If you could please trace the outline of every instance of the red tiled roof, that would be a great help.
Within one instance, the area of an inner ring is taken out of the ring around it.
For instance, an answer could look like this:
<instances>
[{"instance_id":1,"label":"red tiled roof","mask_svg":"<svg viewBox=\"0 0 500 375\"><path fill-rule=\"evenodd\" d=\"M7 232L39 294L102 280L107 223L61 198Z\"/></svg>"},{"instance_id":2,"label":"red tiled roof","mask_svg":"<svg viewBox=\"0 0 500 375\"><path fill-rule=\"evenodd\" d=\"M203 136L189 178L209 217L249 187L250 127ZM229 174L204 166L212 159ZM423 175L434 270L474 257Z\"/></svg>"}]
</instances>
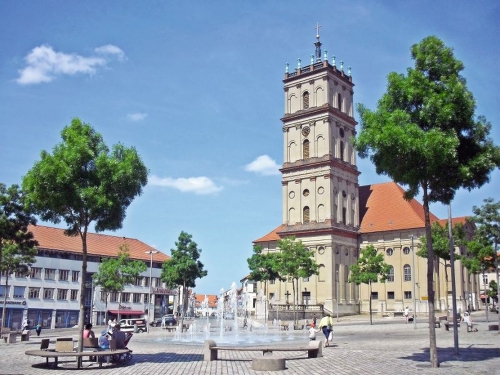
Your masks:
<instances>
[{"instance_id":1,"label":"red tiled roof","mask_svg":"<svg viewBox=\"0 0 500 375\"><path fill-rule=\"evenodd\" d=\"M458 217L452 218L452 227L457 224L460 224L465 225L469 217L465 216L461 217ZM441 226L444 227L447 225L448 221L448 219L442 219L438 221Z\"/></svg>"},{"instance_id":2,"label":"red tiled roof","mask_svg":"<svg viewBox=\"0 0 500 375\"><path fill-rule=\"evenodd\" d=\"M117 256L120 246L124 244L128 245L130 258L140 260L150 260L150 254L146 254L146 252L158 250L136 239L101 234L87 233L87 253L90 255L113 257ZM39 248L77 253L82 253L82 242L80 236L71 237L64 235L64 229L36 225L28 228L33 234L39 245ZM162 262L171 258L159 251L158 253L153 255L154 262Z\"/></svg>"},{"instance_id":3,"label":"red tiled roof","mask_svg":"<svg viewBox=\"0 0 500 375\"><path fill-rule=\"evenodd\" d=\"M275 228L275 229L264 236L252 242L257 243L262 242L277 241L281 239L281 238L278 234L284 227L284 225L280 225L279 227Z\"/></svg>"},{"instance_id":4,"label":"red tiled roof","mask_svg":"<svg viewBox=\"0 0 500 375\"><path fill-rule=\"evenodd\" d=\"M206 295L206 296L208 300L208 307L216 307L218 296L216 295ZM205 299L205 295L201 294L196 294L195 298L195 302L197 307L201 307L204 300Z\"/></svg>"},{"instance_id":5,"label":"red tiled roof","mask_svg":"<svg viewBox=\"0 0 500 375\"><path fill-rule=\"evenodd\" d=\"M405 192L399 185L394 182L388 182L364 186L359 187L360 219L361 223L360 228L360 233L367 233L415 228L421 228L425 226L424 210L422 205L415 198L407 202L403 197ZM431 222L440 220L434 214L430 213L430 218Z\"/></svg>"}]
</instances>

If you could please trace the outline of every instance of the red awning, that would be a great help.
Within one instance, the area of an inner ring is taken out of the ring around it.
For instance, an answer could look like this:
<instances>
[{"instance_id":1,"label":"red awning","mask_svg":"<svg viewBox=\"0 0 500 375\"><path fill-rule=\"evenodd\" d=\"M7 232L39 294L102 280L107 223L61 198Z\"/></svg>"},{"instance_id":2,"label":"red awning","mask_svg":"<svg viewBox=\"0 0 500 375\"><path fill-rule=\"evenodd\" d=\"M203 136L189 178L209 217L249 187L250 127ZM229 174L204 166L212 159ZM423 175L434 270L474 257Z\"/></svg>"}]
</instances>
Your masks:
<instances>
[{"instance_id":1,"label":"red awning","mask_svg":"<svg viewBox=\"0 0 500 375\"><path fill-rule=\"evenodd\" d=\"M120 310L120 315L143 315L145 314L144 311L136 310ZM118 310L108 310L108 312L114 314L118 314Z\"/></svg>"}]
</instances>

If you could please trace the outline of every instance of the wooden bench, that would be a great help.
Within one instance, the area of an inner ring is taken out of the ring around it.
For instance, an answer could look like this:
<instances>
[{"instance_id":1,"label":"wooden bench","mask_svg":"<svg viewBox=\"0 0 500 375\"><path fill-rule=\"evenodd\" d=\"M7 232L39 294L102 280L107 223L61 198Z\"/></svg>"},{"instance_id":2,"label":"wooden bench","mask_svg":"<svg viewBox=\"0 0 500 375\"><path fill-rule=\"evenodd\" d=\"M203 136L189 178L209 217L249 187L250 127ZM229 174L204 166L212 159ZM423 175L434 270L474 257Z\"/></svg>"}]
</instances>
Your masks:
<instances>
[{"instance_id":1,"label":"wooden bench","mask_svg":"<svg viewBox=\"0 0 500 375\"><path fill-rule=\"evenodd\" d=\"M54 367L57 367L59 358L64 357L75 357L77 361L77 367L79 370L82 366L82 357L95 357L98 359L99 367L102 367L102 365L106 356L106 362L109 363L110 357L116 355L127 354L131 352L129 349L117 349L115 350L105 350L93 352L84 351L80 352L59 352L51 350L29 350L25 352L25 355L32 356L36 356L46 358L46 366L49 367L49 358L54 358Z\"/></svg>"},{"instance_id":2,"label":"wooden bench","mask_svg":"<svg viewBox=\"0 0 500 375\"><path fill-rule=\"evenodd\" d=\"M292 347L280 347L276 346L272 347L247 347L225 346L218 346L214 340L205 340L204 345L204 360L209 361L218 360L218 352L223 350L228 351L255 351L262 352L264 356L265 354L274 352L297 351L306 351L308 355L308 358L313 358L322 357L322 340L314 341L310 341L308 346Z\"/></svg>"}]
</instances>

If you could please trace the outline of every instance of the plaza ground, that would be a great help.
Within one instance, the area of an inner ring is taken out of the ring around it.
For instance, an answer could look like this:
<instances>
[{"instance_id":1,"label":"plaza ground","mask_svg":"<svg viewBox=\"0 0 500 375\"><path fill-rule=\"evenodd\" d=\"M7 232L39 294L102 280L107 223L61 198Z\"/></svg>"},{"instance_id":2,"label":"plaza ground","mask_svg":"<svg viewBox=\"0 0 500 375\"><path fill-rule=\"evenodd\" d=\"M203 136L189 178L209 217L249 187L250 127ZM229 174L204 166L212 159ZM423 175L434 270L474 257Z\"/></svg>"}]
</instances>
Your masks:
<instances>
[{"instance_id":1,"label":"plaza ground","mask_svg":"<svg viewBox=\"0 0 500 375\"><path fill-rule=\"evenodd\" d=\"M276 374L389 374L500 374L500 336L497 331L489 331L487 325L497 323L498 314L490 314L488 324L483 312L476 312L472 315L479 332L468 332L462 323L458 333L459 343L459 355L455 355L453 331L447 331L442 327L436 329L438 352L440 368L431 368L429 364L429 331L425 316L418 319L416 329L413 324L405 324L404 318L374 318L371 326L368 316L342 317L334 325L334 345L324 349L322 358L308 359L306 352L273 352L274 356L286 356L287 370L271 373ZM46 374L53 372L60 374L74 374L81 371L87 374L99 371L108 375L205 374L270 374L252 370L252 359L263 354L256 352L221 352L219 361L203 362L203 346L199 344L176 344L171 340L174 334L158 328L153 328L150 333L135 334L129 344L134 353L132 361L119 366L109 365L99 370L97 364L84 361L84 369L77 371L74 361L62 361L57 370L45 367L45 359L25 356L24 351L38 348L41 338L50 338L52 348L56 337L76 336L76 330L55 331L44 331L40 337L31 337L30 341L11 344L0 343L0 374ZM304 332L294 331L298 339L305 339ZM290 345L290 341L271 345ZM212 339L217 340L217 336L213 335Z\"/></svg>"}]
</instances>

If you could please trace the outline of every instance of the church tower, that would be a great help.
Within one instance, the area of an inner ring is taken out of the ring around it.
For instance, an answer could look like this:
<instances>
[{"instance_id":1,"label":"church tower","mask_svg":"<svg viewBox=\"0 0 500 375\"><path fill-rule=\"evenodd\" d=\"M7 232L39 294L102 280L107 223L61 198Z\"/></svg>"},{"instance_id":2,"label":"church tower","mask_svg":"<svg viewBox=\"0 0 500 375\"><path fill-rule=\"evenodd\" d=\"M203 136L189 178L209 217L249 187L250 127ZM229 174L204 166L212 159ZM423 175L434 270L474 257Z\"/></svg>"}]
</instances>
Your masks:
<instances>
[{"instance_id":1,"label":"church tower","mask_svg":"<svg viewBox=\"0 0 500 375\"><path fill-rule=\"evenodd\" d=\"M350 68L345 73L342 61L337 65L334 55L329 63L327 50L322 54L318 24L315 46L315 53L311 55L309 65L304 65L299 58L296 67L292 72L287 63L284 80L284 115L282 119L284 140L284 161L282 169L283 212L283 224L277 233L281 238L292 235L301 240L310 250L314 250L316 262L320 265L319 275L301 282L300 290L304 304L323 303L328 310L335 311L338 307L343 314L359 312L357 304L358 299L356 286L348 282L350 265L355 263L358 255L359 205L358 182L358 172L352 140L356 135L353 102L353 85Z\"/></svg>"}]
</instances>

